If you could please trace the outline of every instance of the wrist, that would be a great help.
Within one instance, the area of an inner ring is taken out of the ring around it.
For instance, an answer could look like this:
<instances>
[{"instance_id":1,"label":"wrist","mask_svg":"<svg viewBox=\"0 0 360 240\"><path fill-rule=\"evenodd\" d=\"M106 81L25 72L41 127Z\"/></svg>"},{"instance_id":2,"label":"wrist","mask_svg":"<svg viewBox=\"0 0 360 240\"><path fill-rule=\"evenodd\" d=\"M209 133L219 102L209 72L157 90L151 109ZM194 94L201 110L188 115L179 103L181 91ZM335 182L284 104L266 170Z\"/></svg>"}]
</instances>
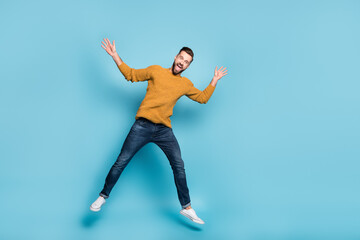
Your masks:
<instances>
[{"instance_id":1,"label":"wrist","mask_svg":"<svg viewBox=\"0 0 360 240\"><path fill-rule=\"evenodd\" d=\"M213 78L210 84L215 87L217 83L218 80L214 78Z\"/></svg>"},{"instance_id":2,"label":"wrist","mask_svg":"<svg viewBox=\"0 0 360 240\"><path fill-rule=\"evenodd\" d=\"M115 63L119 66L124 62L122 60L116 52L115 51L115 53L112 57Z\"/></svg>"}]
</instances>

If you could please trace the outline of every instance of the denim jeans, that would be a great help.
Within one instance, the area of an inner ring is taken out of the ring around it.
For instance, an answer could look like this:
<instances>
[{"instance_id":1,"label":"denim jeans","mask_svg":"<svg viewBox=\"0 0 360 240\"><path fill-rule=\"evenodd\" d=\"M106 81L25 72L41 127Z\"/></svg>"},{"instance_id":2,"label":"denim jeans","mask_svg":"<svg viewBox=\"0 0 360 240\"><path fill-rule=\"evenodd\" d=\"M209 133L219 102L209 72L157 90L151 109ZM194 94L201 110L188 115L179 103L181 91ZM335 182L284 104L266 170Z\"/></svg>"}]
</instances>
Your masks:
<instances>
[{"instance_id":1,"label":"denim jeans","mask_svg":"<svg viewBox=\"0 0 360 240\"><path fill-rule=\"evenodd\" d=\"M120 153L116 161L110 170L106 178L103 190L101 191L100 195L107 199L111 191L124 169L136 153L138 151L145 145L151 141L160 147L167 157L170 163L173 173L179 201L183 208L184 208L190 205L190 198L186 180L186 176L184 167L184 163L182 159L179 145L176 138L173 133L172 129L162 124L156 124L144 118L138 118L131 128L125 140Z\"/></svg>"}]
</instances>

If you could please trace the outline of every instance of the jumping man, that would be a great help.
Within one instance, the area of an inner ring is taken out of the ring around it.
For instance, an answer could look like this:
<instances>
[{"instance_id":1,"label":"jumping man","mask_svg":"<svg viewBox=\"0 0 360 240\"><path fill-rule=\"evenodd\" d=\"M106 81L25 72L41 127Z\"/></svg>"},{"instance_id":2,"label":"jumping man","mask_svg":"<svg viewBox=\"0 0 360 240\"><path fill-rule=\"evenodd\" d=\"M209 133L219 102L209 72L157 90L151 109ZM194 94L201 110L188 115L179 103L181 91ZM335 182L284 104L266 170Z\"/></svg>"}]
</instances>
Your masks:
<instances>
[{"instance_id":1,"label":"jumping man","mask_svg":"<svg viewBox=\"0 0 360 240\"><path fill-rule=\"evenodd\" d=\"M193 83L187 78L181 76L181 73L187 69L193 60L194 55L192 50L187 47L183 47L175 57L171 68L164 68L158 65L152 65L143 69L134 69L125 64L116 52L115 41L112 44L106 37L101 45L113 59L126 80L133 82L148 81L148 85L145 97L140 106L135 117L135 121L130 130L124 142L119 156L106 177L104 186L97 199L89 208L93 211L100 211L101 207L109 196L111 191L124 169L136 153L145 145L151 141L160 147L167 157L172 168L179 201L182 207L180 213L195 222L204 225L204 221L199 218L191 206L189 192L187 185L184 164L182 159L179 145L176 138L173 133L170 118L173 113L173 108L180 97L184 95L197 102L202 103L207 103L215 89L218 80L227 74L226 68L216 68L212 80L208 86L202 91L194 87Z\"/></svg>"}]
</instances>

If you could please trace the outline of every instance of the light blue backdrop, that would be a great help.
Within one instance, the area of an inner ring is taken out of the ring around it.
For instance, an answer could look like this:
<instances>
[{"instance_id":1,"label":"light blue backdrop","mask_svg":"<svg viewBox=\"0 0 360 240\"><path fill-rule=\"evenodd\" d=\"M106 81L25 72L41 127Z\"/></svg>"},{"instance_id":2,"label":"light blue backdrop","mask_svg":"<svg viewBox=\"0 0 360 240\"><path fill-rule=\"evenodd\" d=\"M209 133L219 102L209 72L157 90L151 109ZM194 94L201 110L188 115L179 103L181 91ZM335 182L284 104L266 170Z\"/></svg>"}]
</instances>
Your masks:
<instances>
[{"instance_id":1,"label":"light blue backdrop","mask_svg":"<svg viewBox=\"0 0 360 240\"><path fill-rule=\"evenodd\" d=\"M57 1L3 1L0 5L0 127L0 161L1 211L0 239L294 239L360 239L359 161L360 157L360 82L360 1L66 1ZM164 154L153 144L146 145L134 158L121 177L110 198L99 213L89 212L89 205L95 200L133 122L137 109L145 94L146 83L132 83L125 81L112 59L100 46L103 37L115 40L118 53L129 66L140 69L156 63L168 68L181 46L190 46L195 52L194 63L183 73L200 89L204 89L211 80L215 66L227 66L230 73L220 81L210 101L204 106L183 96L175 107L172 119L173 128L182 149L193 206L206 222L204 226L196 225L181 216L171 169Z\"/></svg>"}]
</instances>

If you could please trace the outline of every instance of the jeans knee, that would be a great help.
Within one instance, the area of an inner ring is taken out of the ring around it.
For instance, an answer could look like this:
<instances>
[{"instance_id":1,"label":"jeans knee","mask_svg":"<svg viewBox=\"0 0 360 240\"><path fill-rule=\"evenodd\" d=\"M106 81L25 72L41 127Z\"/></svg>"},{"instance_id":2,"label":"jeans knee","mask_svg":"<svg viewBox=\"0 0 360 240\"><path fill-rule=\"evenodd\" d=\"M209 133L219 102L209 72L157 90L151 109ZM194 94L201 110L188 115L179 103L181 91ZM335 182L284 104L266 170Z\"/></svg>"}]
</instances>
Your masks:
<instances>
[{"instance_id":1,"label":"jeans knee","mask_svg":"<svg viewBox=\"0 0 360 240\"><path fill-rule=\"evenodd\" d=\"M179 162L173 165L172 168L175 175L179 177L185 177L185 173L184 164L181 160L181 162Z\"/></svg>"},{"instance_id":2,"label":"jeans knee","mask_svg":"<svg viewBox=\"0 0 360 240\"><path fill-rule=\"evenodd\" d=\"M113 167L117 169L121 169L125 168L125 167L129 161L131 159L128 157L120 155L117 159L116 162L115 162Z\"/></svg>"}]
</instances>

